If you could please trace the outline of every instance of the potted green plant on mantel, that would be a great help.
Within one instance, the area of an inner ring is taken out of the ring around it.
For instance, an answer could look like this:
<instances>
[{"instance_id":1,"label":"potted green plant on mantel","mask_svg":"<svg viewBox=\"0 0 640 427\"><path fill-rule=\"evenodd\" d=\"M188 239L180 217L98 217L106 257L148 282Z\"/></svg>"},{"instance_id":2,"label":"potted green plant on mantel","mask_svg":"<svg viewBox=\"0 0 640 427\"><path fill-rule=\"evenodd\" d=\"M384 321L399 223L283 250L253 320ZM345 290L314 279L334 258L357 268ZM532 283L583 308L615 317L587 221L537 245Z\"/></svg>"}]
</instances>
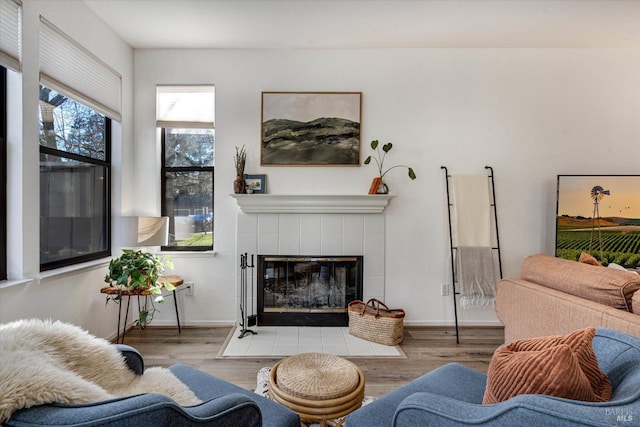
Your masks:
<instances>
[{"instance_id":1,"label":"potted green plant on mantel","mask_svg":"<svg viewBox=\"0 0 640 427\"><path fill-rule=\"evenodd\" d=\"M369 194L388 194L389 190L387 185L383 180L384 176L393 169L401 167L407 168L409 177L412 181L416 179L416 175L414 171L411 167L404 165L395 165L384 170L384 163L387 153L393 148L393 144L389 142L383 145L381 149L379 147L379 140L373 140L370 145L372 150L374 150L375 156L370 155L365 159L364 164L369 165L373 159L377 164L379 173L378 177L374 178L370 187Z\"/></svg>"},{"instance_id":2,"label":"potted green plant on mantel","mask_svg":"<svg viewBox=\"0 0 640 427\"><path fill-rule=\"evenodd\" d=\"M113 293L107 293L107 303L111 300L117 303L121 303L121 297L125 293L129 296L151 296L151 307L147 307L146 300L144 305L140 306L139 317L135 323L142 328L150 323L156 310L154 303L160 303L165 302L162 293L163 286L168 292L176 289L169 281L158 281L165 268L173 269L173 264L167 255L157 256L152 253L140 250L124 249L121 256L110 261L104 281L114 288Z\"/></svg>"}]
</instances>

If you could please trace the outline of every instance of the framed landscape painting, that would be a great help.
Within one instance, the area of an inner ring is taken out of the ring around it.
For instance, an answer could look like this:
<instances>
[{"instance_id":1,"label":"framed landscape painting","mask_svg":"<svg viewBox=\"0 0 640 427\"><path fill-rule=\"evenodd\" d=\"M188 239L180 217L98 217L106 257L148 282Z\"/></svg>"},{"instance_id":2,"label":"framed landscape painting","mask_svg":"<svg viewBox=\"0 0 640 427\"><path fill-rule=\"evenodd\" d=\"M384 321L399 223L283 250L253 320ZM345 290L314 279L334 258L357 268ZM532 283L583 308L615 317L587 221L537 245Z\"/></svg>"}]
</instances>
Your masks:
<instances>
[{"instance_id":1,"label":"framed landscape painting","mask_svg":"<svg viewBox=\"0 0 640 427\"><path fill-rule=\"evenodd\" d=\"M261 165L266 166L290 165L307 166L360 166L361 92L262 92L261 147Z\"/></svg>"},{"instance_id":2,"label":"framed landscape painting","mask_svg":"<svg viewBox=\"0 0 640 427\"><path fill-rule=\"evenodd\" d=\"M557 188L556 243L556 256L567 259L577 260L583 251L593 256L604 265L614 263L627 268L640 269L640 175L558 175Z\"/></svg>"}]
</instances>

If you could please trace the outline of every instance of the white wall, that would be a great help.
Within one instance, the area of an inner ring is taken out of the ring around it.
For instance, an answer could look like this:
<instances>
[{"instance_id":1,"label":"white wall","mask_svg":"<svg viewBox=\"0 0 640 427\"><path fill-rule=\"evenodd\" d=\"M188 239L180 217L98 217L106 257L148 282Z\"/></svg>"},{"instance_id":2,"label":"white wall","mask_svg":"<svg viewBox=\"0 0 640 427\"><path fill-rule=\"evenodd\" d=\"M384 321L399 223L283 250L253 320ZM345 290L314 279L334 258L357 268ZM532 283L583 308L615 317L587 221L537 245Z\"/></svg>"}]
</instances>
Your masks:
<instances>
[{"instance_id":1,"label":"white wall","mask_svg":"<svg viewBox=\"0 0 640 427\"><path fill-rule=\"evenodd\" d=\"M269 194L364 194L375 174L375 167L259 167L261 91L363 91L362 158L369 154L368 145L372 138L395 143L387 161L412 165L419 177L412 183L400 169L385 177L395 197L386 211L386 296L388 305L406 308L408 323L448 324L454 321L451 297L440 297L440 284L451 281L444 177L440 165L448 166L450 173L485 173L485 164L494 167L504 275L517 276L522 258L535 252L554 252L555 183L557 174L638 174L640 165L640 49L406 49L329 50L192 50L135 50L134 55L134 96L137 187L137 206L159 210L159 179L149 179L149 171L159 170L159 146L155 124L155 84L216 84L215 258L203 254L193 260L186 254L175 260L176 272L196 282L196 296L184 298L186 323L203 324L233 321L238 263L235 241L237 207L232 193L234 146L247 145L247 173L266 173ZM461 311L460 318L465 324L496 324L493 312ZM164 309L157 321L170 323L173 313Z\"/></svg>"},{"instance_id":2,"label":"white wall","mask_svg":"<svg viewBox=\"0 0 640 427\"><path fill-rule=\"evenodd\" d=\"M112 180L114 213L118 214L133 201L134 194L121 192L122 185L132 180L132 49L117 36L80 1L23 0L22 73L11 75L9 92L8 167L9 171L8 204L8 245L9 281L0 284L0 322L32 317L57 319L77 324L100 336L116 336L117 305L111 304L105 308L105 296L100 293L108 259L79 268L71 268L39 274L39 164L38 141L39 29L39 15L43 16L96 55L122 75L122 124L114 123L113 142L113 175Z\"/></svg>"},{"instance_id":3,"label":"white wall","mask_svg":"<svg viewBox=\"0 0 640 427\"><path fill-rule=\"evenodd\" d=\"M104 307L104 297L100 293L105 264L43 276L38 273L38 150L37 146L38 18L41 14L84 45L123 75L123 123L116 127L113 167L113 214L160 213L159 141L155 124L155 84L215 83L216 87L216 140L215 253L173 254L176 272L196 283L195 297L179 295L185 324L230 324L235 320L238 264L235 242L237 207L230 195L235 174L231 157L235 146L246 145L249 151L247 173L266 173L269 193L364 194L368 189L375 168L259 167L260 91L363 91L362 158L368 154L368 142L374 138L395 143L389 162L413 165L419 178L412 183L401 170L390 173L387 181L396 196L386 210L386 303L407 309L407 323L444 324L453 322L451 299L439 295L440 283L451 282L444 180L440 165L446 165L452 173L484 173L485 164L495 169L498 208L505 275L517 275L522 257L537 252L553 253L554 235L555 186L556 174L640 174L640 51L636 49L388 49L357 50L140 50L134 52L80 1L24 0L23 72L11 80L21 93L10 93L12 111L9 126L9 168L12 179L9 190L10 281L0 285L0 322L27 317L49 317L78 324L101 336L115 335L116 306ZM496 323L491 312L460 312L462 321L469 324ZM158 325L176 323L170 299L157 318Z\"/></svg>"}]
</instances>

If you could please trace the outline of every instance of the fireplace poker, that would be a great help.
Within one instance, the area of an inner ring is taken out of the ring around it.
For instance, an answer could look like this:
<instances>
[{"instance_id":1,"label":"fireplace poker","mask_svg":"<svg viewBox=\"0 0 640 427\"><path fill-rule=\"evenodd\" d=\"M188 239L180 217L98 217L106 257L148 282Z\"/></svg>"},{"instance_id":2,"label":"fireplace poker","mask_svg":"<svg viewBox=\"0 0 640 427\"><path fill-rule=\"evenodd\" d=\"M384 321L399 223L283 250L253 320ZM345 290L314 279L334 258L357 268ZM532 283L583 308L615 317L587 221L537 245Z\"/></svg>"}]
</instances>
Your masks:
<instances>
[{"instance_id":1,"label":"fireplace poker","mask_svg":"<svg viewBox=\"0 0 640 427\"><path fill-rule=\"evenodd\" d=\"M247 319L247 323L248 327L257 326L257 316L255 310L255 303L254 298L255 294L254 287L254 253L251 256L251 265L247 265L251 270L251 313L253 314L248 315Z\"/></svg>"}]
</instances>

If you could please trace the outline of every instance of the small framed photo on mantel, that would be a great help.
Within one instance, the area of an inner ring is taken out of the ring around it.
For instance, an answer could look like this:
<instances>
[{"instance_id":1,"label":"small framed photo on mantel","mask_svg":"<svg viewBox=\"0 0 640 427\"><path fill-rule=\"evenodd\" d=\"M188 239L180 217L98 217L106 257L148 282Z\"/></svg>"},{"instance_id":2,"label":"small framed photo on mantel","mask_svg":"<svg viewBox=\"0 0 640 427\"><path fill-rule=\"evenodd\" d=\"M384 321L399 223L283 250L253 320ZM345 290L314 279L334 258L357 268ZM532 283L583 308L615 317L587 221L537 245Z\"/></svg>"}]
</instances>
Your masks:
<instances>
[{"instance_id":1,"label":"small framed photo on mantel","mask_svg":"<svg viewBox=\"0 0 640 427\"><path fill-rule=\"evenodd\" d=\"M259 175L244 174L246 194L266 194L266 175L263 174Z\"/></svg>"}]
</instances>

